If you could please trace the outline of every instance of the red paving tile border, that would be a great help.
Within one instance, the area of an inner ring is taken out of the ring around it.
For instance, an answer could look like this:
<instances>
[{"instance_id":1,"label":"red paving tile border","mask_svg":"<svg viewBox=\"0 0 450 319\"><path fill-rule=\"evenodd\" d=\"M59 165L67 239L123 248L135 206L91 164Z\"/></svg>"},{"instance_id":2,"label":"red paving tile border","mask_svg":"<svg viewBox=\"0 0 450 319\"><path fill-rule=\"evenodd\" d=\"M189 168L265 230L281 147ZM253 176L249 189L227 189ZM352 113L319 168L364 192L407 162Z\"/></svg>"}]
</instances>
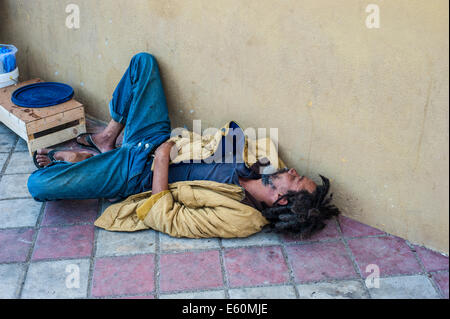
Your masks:
<instances>
[{"instance_id":1,"label":"red paving tile border","mask_svg":"<svg viewBox=\"0 0 450 319\"><path fill-rule=\"evenodd\" d=\"M229 249L224 250L224 263L230 286L233 287L288 283L289 279L289 269L285 262L280 246L269 246L265 247L256 247Z\"/></svg>"},{"instance_id":2,"label":"red paving tile border","mask_svg":"<svg viewBox=\"0 0 450 319\"><path fill-rule=\"evenodd\" d=\"M31 246L33 242L34 229L28 228L19 228L15 229L10 229L0 230L0 262L22 262L26 261Z\"/></svg>"},{"instance_id":3,"label":"red paving tile border","mask_svg":"<svg viewBox=\"0 0 450 319\"><path fill-rule=\"evenodd\" d=\"M307 242L327 240L336 240L340 238L340 235L338 230L337 225L334 219L332 219L327 221L327 226L326 224L325 228L314 234L309 238L303 239L297 236L289 235L281 235L282 240L286 243L301 242Z\"/></svg>"},{"instance_id":4,"label":"red paving tile border","mask_svg":"<svg viewBox=\"0 0 450 319\"><path fill-rule=\"evenodd\" d=\"M445 298L449 299L449 272L447 271L442 271L444 272L440 272L432 273L432 277L435 282L439 287L444 297Z\"/></svg>"},{"instance_id":5,"label":"red paving tile border","mask_svg":"<svg viewBox=\"0 0 450 319\"><path fill-rule=\"evenodd\" d=\"M343 235L345 237L358 237L378 235L382 235L387 233L380 230L359 222L353 219L341 215L337 218Z\"/></svg>"},{"instance_id":6,"label":"red paving tile border","mask_svg":"<svg viewBox=\"0 0 450 319\"><path fill-rule=\"evenodd\" d=\"M163 292L188 290L197 289L215 288L223 286L223 279L220 261L220 252L217 250L208 250L210 251L177 253L173 254L162 254L160 258L160 290Z\"/></svg>"},{"instance_id":7,"label":"red paving tile border","mask_svg":"<svg viewBox=\"0 0 450 319\"><path fill-rule=\"evenodd\" d=\"M136 295L150 293L155 290L155 281L154 277L155 269L155 254L128 256L98 258L95 262L92 280L92 297L100 297L122 295ZM150 296L143 296L144 300ZM133 299L138 297L129 297Z\"/></svg>"},{"instance_id":8,"label":"red paving tile border","mask_svg":"<svg viewBox=\"0 0 450 319\"><path fill-rule=\"evenodd\" d=\"M90 257L92 252L94 240L94 225L74 225L76 226L52 227L44 227L40 229L33 253L32 260L65 258L71 258Z\"/></svg>"},{"instance_id":9,"label":"red paving tile border","mask_svg":"<svg viewBox=\"0 0 450 319\"><path fill-rule=\"evenodd\" d=\"M99 200L95 199L88 200L66 200L46 202L44 217L41 225L45 226L74 224L79 223L93 223L95 220L97 215Z\"/></svg>"},{"instance_id":10,"label":"red paving tile border","mask_svg":"<svg viewBox=\"0 0 450 319\"><path fill-rule=\"evenodd\" d=\"M353 254L363 277L367 277L371 272L371 271L366 272L366 267L371 264L379 266L380 276L385 276L405 274L412 274L421 272L422 270L413 253L409 247L403 239L396 237L389 236L387 237L376 237L349 239L348 242L349 246Z\"/></svg>"},{"instance_id":11,"label":"red paving tile border","mask_svg":"<svg viewBox=\"0 0 450 319\"><path fill-rule=\"evenodd\" d=\"M417 254L421 260L423 264L425 269L429 272L434 271L445 270L449 270L449 260L448 256L443 255L426 248L418 246L414 246Z\"/></svg>"},{"instance_id":12,"label":"red paving tile border","mask_svg":"<svg viewBox=\"0 0 450 319\"><path fill-rule=\"evenodd\" d=\"M291 245L286 247L287 255L295 276L296 283L303 283L326 280L359 278L359 275L355 272L352 261L343 243L341 242L330 242L328 243L316 243L300 245Z\"/></svg>"}]
</instances>

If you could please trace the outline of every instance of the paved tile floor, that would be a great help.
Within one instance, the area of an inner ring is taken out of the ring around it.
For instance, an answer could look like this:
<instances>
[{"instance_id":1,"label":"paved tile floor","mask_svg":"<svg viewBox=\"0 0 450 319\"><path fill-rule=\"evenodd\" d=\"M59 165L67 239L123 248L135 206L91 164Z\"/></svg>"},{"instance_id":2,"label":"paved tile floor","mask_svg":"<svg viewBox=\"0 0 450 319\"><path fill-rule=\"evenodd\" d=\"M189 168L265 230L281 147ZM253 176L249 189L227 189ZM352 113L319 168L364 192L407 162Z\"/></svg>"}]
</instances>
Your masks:
<instances>
[{"instance_id":1,"label":"paved tile floor","mask_svg":"<svg viewBox=\"0 0 450 319\"><path fill-rule=\"evenodd\" d=\"M178 239L151 230L132 233L109 232L95 227L93 222L110 203L104 200L62 201L42 203L35 202L27 191L26 182L34 167L23 141L1 123L0 128L0 298L449 298L449 264L448 257L390 235L346 217L331 220L322 232L305 241L264 231L248 238L238 239ZM379 285L370 277L377 272L376 264L380 274ZM64 144L68 147L77 148L73 141ZM90 121L90 130L100 129Z\"/></svg>"}]
</instances>

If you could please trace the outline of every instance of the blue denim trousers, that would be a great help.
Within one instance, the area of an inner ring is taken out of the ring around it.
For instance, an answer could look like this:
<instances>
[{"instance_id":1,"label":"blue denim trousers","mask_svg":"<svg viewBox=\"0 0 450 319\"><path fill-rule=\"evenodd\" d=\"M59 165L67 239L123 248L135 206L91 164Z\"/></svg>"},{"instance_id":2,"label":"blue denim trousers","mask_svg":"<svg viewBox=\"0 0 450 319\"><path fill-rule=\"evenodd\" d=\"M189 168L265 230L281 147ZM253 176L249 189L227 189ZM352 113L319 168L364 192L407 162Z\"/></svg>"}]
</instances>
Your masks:
<instances>
[{"instance_id":1,"label":"blue denim trousers","mask_svg":"<svg viewBox=\"0 0 450 319\"><path fill-rule=\"evenodd\" d=\"M77 163L58 161L34 172L28 179L28 190L36 201L47 201L67 199L117 198L122 199L138 192L141 181L140 176L146 166L151 164L149 157L151 152L170 137L171 126L165 97L157 63L154 57L147 53L139 53L133 57L128 68L114 91L109 107L112 119L125 125L123 142L121 147L92 157Z\"/></svg>"}]
</instances>

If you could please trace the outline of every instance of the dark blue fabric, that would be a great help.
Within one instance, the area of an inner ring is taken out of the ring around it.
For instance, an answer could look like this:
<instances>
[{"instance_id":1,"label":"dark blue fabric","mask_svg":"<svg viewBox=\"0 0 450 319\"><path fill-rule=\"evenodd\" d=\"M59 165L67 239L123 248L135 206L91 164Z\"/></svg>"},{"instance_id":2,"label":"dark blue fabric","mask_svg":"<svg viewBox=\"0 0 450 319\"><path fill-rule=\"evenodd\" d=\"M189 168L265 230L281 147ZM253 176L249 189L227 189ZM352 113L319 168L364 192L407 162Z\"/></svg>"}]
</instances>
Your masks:
<instances>
[{"instance_id":1,"label":"dark blue fabric","mask_svg":"<svg viewBox=\"0 0 450 319\"><path fill-rule=\"evenodd\" d=\"M234 184L241 187L238 176L252 179L256 179L262 177L257 173L252 171L243 163L206 163L203 161L200 163L183 163L171 164L169 167L168 183L172 183L180 181L207 180L222 183ZM136 183L136 187L135 192L138 193L151 190L153 173L149 168L151 165L151 161Z\"/></svg>"},{"instance_id":2,"label":"dark blue fabric","mask_svg":"<svg viewBox=\"0 0 450 319\"><path fill-rule=\"evenodd\" d=\"M16 67L16 63L15 52L10 54L6 54L12 52L13 50L11 46L0 46L0 57L1 55L0 62L3 67L3 72L6 73L12 72ZM14 49L16 51L15 46Z\"/></svg>"},{"instance_id":3,"label":"dark blue fabric","mask_svg":"<svg viewBox=\"0 0 450 319\"><path fill-rule=\"evenodd\" d=\"M14 91L10 100L15 104L23 107L36 108L45 107L59 104L70 100L74 94L73 88L66 84L55 82L40 82L21 87Z\"/></svg>"},{"instance_id":4,"label":"dark blue fabric","mask_svg":"<svg viewBox=\"0 0 450 319\"><path fill-rule=\"evenodd\" d=\"M0 54L8 53L12 51L12 49L6 46L0 46Z\"/></svg>"},{"instance_id":5,"label":"dark blue fabric","mask_svg":"<svg viewBox=\"0 0 450 319\"><path fill-rule=\"evenodd\" d=\"M246 167L244 163L184 163L172 164L169 169L169 183L188 180L209 180L224 183L234 184L240 186L238 176L242 177L251 178L253 177L253 172Z\"/></svg>"},{"instance_id":6,"label":"dark blue fabric","mask_svg":"<svg viewBox=\"0 0 450 319\"><path fill-rule=\"evenodd\" d=\"M3 66L5 73L8 73L13 71L16 67L16 60L14 55L10 54L5 57L3 62Z\"/></svg>"}]
</instances>

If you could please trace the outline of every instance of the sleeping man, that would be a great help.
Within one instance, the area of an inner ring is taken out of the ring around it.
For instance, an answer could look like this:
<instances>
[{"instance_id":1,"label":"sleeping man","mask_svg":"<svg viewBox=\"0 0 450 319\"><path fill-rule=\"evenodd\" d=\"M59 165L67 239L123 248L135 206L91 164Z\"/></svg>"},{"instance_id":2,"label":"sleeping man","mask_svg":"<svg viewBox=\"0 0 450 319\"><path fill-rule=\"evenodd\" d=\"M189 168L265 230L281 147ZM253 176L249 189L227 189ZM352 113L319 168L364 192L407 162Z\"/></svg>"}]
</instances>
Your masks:
<instances>
[{"instance_id":1,"label":"sleeping man","mask_svg":"<svg viewBox=\"0 0 450 319\"><path fill-rule=\"evenodd\" d=\"M208 237L246 237L260 231L266 225L277 231L297 234L306 237L323 228L325 220L340 213L330 202L328 178L321 176L322 185L318 185L292 168L286 168L274 149L271 139L250 139L235 122L231 121L212 134L202 136L186 130L172 132L164 93L156 60L149 53L139 53L133 57L128 68L116 88L109 106L112 119L102 132L94 134L82 134L77 137L77 143L97 150L99 154L94 156L86 151L39 149L33 156L38 169L28 179L28 188L35 201L75 199L105 198L115 202L96 220L95 225L111 231L135 231L150 228L177 237L201 238ZM116 139L124 128L122 147L115 148Z\"/></svg>"}]
</instances>

